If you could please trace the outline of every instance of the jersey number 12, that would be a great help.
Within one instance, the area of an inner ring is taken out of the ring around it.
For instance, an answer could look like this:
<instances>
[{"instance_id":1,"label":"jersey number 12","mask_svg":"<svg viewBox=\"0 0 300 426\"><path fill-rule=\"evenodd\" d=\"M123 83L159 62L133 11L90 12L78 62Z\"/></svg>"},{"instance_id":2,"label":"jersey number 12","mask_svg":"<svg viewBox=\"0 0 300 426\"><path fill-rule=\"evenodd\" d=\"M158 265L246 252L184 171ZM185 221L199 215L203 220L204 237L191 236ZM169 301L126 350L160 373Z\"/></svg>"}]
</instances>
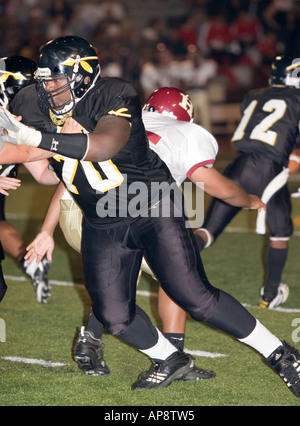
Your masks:
<instances>
[{"instance_id":1,"label":"jersey number 12","mask_svg":"<svg viewBox=\"0 0 300 426\"><path fill-rule=\"evenodd\" d=\"M277 133L269 129L279 120L283 117L286 111L287 105L284 100L275 99L271 99L265 103L262 109L266 112L270 113L258 124L254 127L250 135L250 139L259 140L270 145L274 146L276 142L277 137ZM259 101L253 100L245 110L242 118L233 136L232 141L233 142L241 140L244 137L247 126L257 106L258 102Z\"/></svg>"}]
</instances>

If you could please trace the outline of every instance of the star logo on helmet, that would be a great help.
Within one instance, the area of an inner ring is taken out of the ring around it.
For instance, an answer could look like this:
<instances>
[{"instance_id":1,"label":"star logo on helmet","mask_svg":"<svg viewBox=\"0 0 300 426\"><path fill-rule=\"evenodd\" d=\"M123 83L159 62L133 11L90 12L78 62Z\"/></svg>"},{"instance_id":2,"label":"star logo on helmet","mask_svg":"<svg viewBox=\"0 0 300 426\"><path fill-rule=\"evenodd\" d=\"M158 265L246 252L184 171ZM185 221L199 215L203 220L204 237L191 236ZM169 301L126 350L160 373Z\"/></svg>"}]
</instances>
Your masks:
<instances>
[{"instance_id":1,"label":"star logo on helmet","mask_svg":"<svg viewBox=\"0 0 300 426\"><path fill-rule=\"evenodd\" d=\"M21 72L14 73L12 72L0 70L0 77L1 81L5 82L11 75L15 80L26 80L26 77L21 74Z\"/></svg>"},{"instance_id":2,"label":"star logo on helmet","mask_svg":"<svg viewBox=\"0 0 300 426\"><path fill-rule=\"evenodd\" d=\"M63 62L62 61L62 65L71 67L75 65L76 63L80 64L85 71L89 73L93 73L93 69L87 61L92 60L97 60L98 62L98 57L96 56L92 56L88 57L80 58L72 59L74 58L69 58Z\"/></svg>"}]
</instances>

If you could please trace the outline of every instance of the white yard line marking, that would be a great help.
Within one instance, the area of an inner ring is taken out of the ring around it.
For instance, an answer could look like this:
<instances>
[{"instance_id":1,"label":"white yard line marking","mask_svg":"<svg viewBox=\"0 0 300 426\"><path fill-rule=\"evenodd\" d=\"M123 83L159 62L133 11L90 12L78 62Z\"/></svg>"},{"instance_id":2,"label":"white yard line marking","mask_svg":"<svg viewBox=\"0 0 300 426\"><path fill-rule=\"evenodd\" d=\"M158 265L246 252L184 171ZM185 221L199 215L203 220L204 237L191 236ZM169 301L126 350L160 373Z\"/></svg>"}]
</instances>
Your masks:
<instances>
[{"instance_id":1,"label":"white yard line marking","mask_svg":"<svg viewBox=\"0 0 300 426\"><path fill-rule=\"evenodd\" d=\"M15 357L17 356L8 357L10 356L6 357L0 357L0 359L7 360L7 361L23 363L27 364L31 364L40 365L44 367L62 367L67 365L68 364L53 362L47 361L39 359L33 359L21 357Z\"/></svg>"},{"instance_id":2,"label":"white yard line marking","mask_svg":"<svg viewBox=\"0 0 300 426\"><path fill-rule=\"evenodd\" d=\"M184 349L185 352L194 356L200 357L213 358L217 358L228 357L228 355L218 353L204 352L206 351L194 350Z\"/></svg>"}]
</instances>

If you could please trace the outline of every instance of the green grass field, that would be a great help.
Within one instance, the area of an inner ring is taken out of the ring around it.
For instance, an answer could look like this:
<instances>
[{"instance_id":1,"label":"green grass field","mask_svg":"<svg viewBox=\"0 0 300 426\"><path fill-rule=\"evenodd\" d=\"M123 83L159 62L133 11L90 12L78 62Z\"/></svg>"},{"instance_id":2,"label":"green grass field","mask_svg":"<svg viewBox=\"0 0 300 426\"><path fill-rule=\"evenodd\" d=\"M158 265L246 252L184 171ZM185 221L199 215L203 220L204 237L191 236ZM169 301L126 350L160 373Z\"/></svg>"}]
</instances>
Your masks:
<instances>
[{"instance_id":1,"label":"green grass field","mask_svg":"<svg viewBox=\"0 0 300 426\"><path fill-rule=\"evenodd\" d=\"M90 306L89 298L84 288L80 256L69 248L58 228L56 235L56 247L49 277L52 283L52 296L47 305L37 304L31 284L16 263L8 255L2 264L9 288L0 308L0 317L6 321L7 331L7 342L0 344L0 406L100 406L105 412L110 407L126 406L131 407L172 407L231 406L300 406L300 400L294 397L281 380L264 362L256 352L231 338L205 325L188 320L186 334L186 349L199 355L199 351L223 355L218 357L195 356L197 365L207 369L213 369L217 375L215 379L194 383L176 382L166 389L132 392L130 388L139 373L150 366L149 359L110 335L104 335L105 358L111 370L110 376L106 378L85 377L72 358L72 348L80 327L86 320ZM229 292L243 303L247 304L251 313L280 338L300 348L300 308L299 263L300 244L298 220L300 213L300 200L293 200L295 225L295 235L291 239L288 263L284 275L284 280L290 287L290 297L284 306L285 311L266 311L256 308L263 277L263 251L266 246L264 237L251 233L255 222L255 213L243 211L231 224L229 232L225 232L214 246L204 251L202 256L208 276L213 284ZM19 229L26 242L30 242L38 231L53 189L40 187L26 174L20 174L24 185L8 198L6 211L9 221ZM157 283L143 273L136 302L151 316L156 325L160 326L157 311ZM291 191L298 188L298 182L290 182Z\"/></svg>"}]
</instances>

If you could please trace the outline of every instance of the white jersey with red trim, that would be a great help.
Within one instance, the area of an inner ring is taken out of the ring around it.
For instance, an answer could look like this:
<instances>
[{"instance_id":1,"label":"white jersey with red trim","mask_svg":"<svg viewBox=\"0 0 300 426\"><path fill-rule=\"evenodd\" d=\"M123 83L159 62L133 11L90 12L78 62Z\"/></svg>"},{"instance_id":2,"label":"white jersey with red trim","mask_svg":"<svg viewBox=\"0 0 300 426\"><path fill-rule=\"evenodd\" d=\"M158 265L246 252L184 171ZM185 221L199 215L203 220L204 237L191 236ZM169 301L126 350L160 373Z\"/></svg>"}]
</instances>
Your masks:
<instances>
[{"instance_id":1,"label":"white jersey with red trim","mask_svg":"<svg viewBox=\"0 0 300 426\"><path fill-rule=\"evenodd\" d=\"M181 185L186 178L190 178L193 172L201 166L212 167L218 152L218 143L212 135L202 127L191 122L183 122L156 112L142 111L142 117L150 144L150 148L158 154L161 159L165 162L178 185Z\"/></svg>"}]
</instances>

